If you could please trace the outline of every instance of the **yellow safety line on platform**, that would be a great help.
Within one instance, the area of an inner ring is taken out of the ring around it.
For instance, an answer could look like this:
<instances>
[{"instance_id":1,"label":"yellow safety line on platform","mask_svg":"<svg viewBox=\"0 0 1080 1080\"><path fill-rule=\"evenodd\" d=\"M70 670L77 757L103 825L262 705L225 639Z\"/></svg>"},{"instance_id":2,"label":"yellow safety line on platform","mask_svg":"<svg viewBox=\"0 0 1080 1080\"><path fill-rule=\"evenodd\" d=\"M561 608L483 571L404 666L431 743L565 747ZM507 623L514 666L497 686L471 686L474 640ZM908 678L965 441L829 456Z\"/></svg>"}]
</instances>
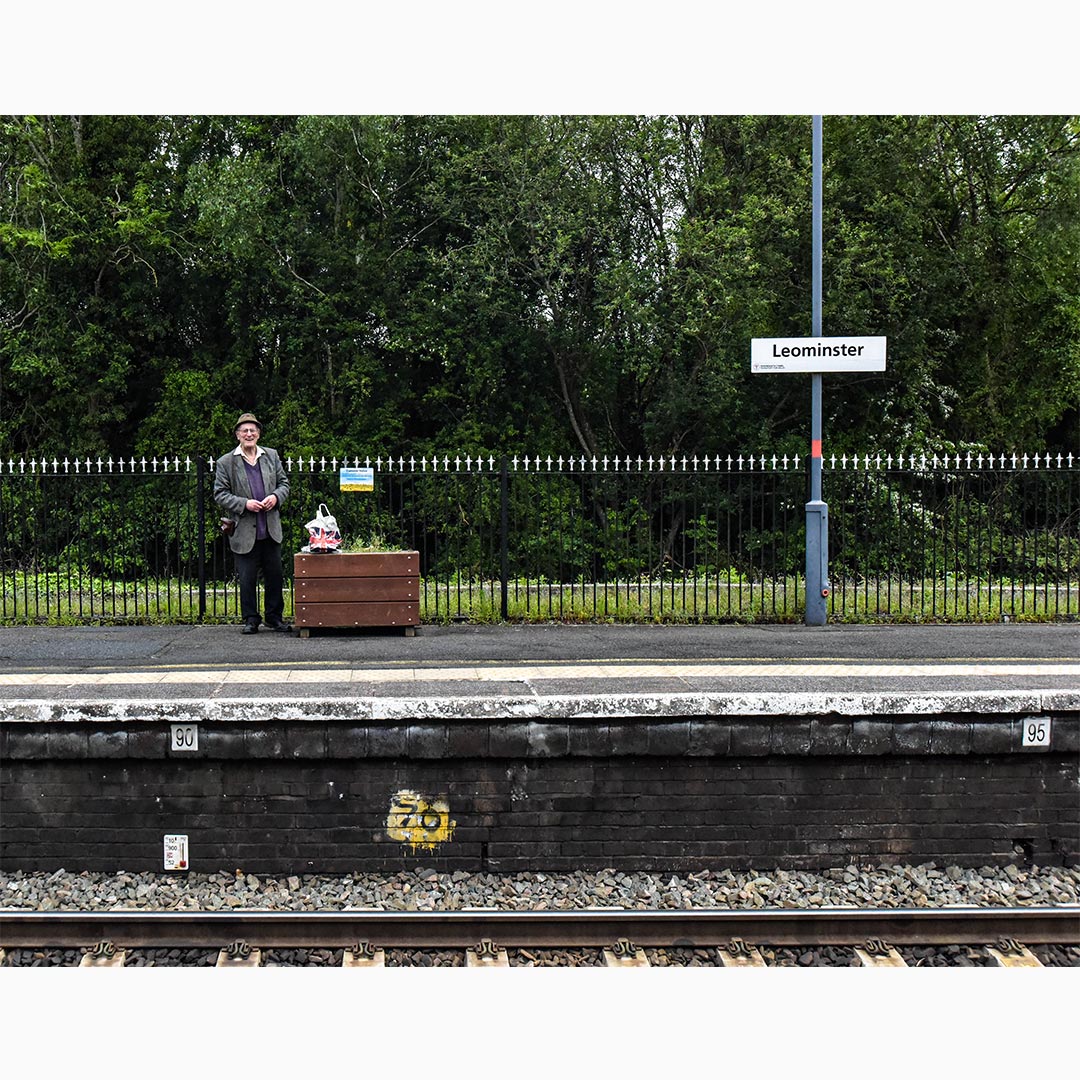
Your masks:
<instances>
[{"instance_id":1,"label":"yellow safety line on platform","mask_svg":"<svg viewBox=\"0 0 1080 1080\"><path fill-rule=\"evenodd\" d=\"M19 673L0 675L0 686L69 686L191 684L371 683L422 682L509 682L565 680L614 680L661 678L703 679L772 678L934 678L1036 676L1080 677L1080 664L1022 663L911 664L883 663L715 663L655 662L642 664L583 663L569 664L504 664L500 666L471 666L399 668L275 669L272 675L264 668L242 668L178 671L157 670L84 673Z\"/></svg>"},{"instance_id":2,"label":"yellow safety line on platform","mask_svg":"<svg viewBox=\"0 0 1080 1080\"><path fill-rule=\"evenodd\" d=\"M841 657L813 657L793 658L782 661L764 657L745 657L735 660L729 657L704 657L695 659L692 663L724 666L798 664L820 667L853 662ZM297 660L251 660L243 670L301 670L319 672L330 670L361 670L346 660L302 660L300 668L294 667ZM1053 665L1066 663L1061 657L1029 657L1021 661L1013 657L980 657L977 661L964 657L942 657L925 663L937 666L947 664L1011 665L1021 663L1032 665ZM622 671L633 665L690 663L690 661L672 659L615 657L603 659L574 659L573 665L590 667L617 666ZM141 670L155 672L224 674L220 663L160 663ZM428 668L437 670L447 661L431 660L387 660L380 662L384 666L373 670L417 669ZM531 660L530 665L540 668L558 668L567 666L568 660ZM114 673L117 668L100 664L87 664L81 674ZM26 670L15 674L21 676L56 674L48 668L27 665ZM506 666L514 661L500 660L478 660L475 666L480 669ZM873 662L876 668L890 664L910 667L901 660Z\"/></svg>"}]
</instances>

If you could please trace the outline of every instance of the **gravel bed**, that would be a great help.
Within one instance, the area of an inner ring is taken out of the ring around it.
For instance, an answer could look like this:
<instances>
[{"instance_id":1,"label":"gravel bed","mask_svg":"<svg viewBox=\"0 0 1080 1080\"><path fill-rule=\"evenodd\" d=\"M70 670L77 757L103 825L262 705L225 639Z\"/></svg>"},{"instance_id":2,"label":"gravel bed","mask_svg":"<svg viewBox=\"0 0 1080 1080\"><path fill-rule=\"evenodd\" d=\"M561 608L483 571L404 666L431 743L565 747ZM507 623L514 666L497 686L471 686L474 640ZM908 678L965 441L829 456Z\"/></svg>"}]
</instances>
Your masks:
<instances>
[{"instance_id":1,"label":"gravel bed","mask_svg":"<svg viewBox=\"0 0 1080 1080\"><path fill-rule=\"evenodd\" d=\"M385 952L385 967L466 967L465 950L419 950L389 949Z\"/></svg>"},{"instance_id":2,"label":"gravel bed","mask_svg":"<svg viewBox=\"0 0 1080 1080\"><path fill-rule=\"evenodd\" d=\"M125 957L125 967L215 967L221 950L171 948L173 949L134 948L127 950Z\"/></svg>"},{"instance_id":3,"label":"gravel bed","mask_svg":"<svg viewBox=\"0 0 1080 1080\"><path fill-rule=\"evenodd\" d=\"M782 870L737 872L708 870L678 875L606 870L553 874L533 872L504 875L420 868L386 875L375 874L260 876L242 870L186 874L74 871L0 873L0 909L65 910L230 910L240 908L292 911L372 909L385 910L458 910L470 907L491 907L503 910L571 910L596 906L646 910L709 908L741 909L843 907L935 907L953 904L987 906L1080 904L1080 866L959 868L926 863L919 865L855 864L818 873Z\"/></svg>"},{"instance_id":4,"label":"gravel bed","mask_svg":"<svg viewBox=\"0 0 1080 1080\"><path fill-rule=\"evenodd\" d=\"M305 948L289 949L285 948L265 949L262 954L262 966L269 967L341 967L344 949Z\"/></svg>"},{"instance_id":5,"label":"gravel bed","mask_svg":"<svg viewBox=\"0 0 1080 1080\"><path fill-rule=\"evenodd\" d=\"M934 947L925 946L907 947L897 947L897 951L909 967L996 967L995 959L979 947L956 945Z\"/></svg>"},{"instance_id":6,"label":"gravel bed","mask_svg":"<svg viewBox=\"0 0 1080 1080\"><path fill-rule=\"evenodd\" d=\"M3 966L18 967L78 967L86 950L79 948L75 949L17 949L7 950Z\"/></svg>"},{"instance_id":7,"label":"gravel bed","mask_svg":"<svg viewBox=\"0 0 1080 1080\"><path fill-rule=\"evenodd\" d=\"M1080 947L1070 946L1040 945L1030 946L1030 950L1045 966L1052 967L1064 966L1071 967L1080 967Z\"/></svg>"},{"instance_id":8,"label":"gravel bed","mask_svg":"<svg viewBox=\"0 0 1080 1080\"><path fill-rule=\"evenodd\" d=\"M508 963L512 967L605 967L605 961L602 948L579 948L577 949L507 949Z\"/></svg>"},{"instance_id":9,"label":"gravel bed","mask_svg":"<svg viewBox=\"0 0 1080 1080\"><path fill-rule=\"evenodd\" d=\"M651 966L658 967L717 967L722 966L716 949L674 948L648 948L644 950Z\"/></svg>"},{"instance_id":10,"label":"gravel bed","mask_svg":"<svg viewBox=\"0 0 1080 1080\"><path fill-rule=\"evenodd\" d=\"M795 948L759 946L759 950L768 967L861 967L861 963L853 948L840 947Z\"/></svg>"},{"instance_id":11,"label":"gravel bed","mask_svg":"<svg viewBox=\"0 0 1080 1080\"><path fill-rule=\"evenodd\" d=\"M261 876L240 871L181 874L73 871L0 873L0 910L235 910L327 911L357 909L434 911L489 907L501 910L569 910L604 907L644 910L727 908L741 910L834 907L936 907L952 904L983 906L1080 904L1080 866L963 868L926 863L917 866L856 864L817 873L802 871L703 871L678 875L608 870L562 874L524 873L501 875L421 868L389 875L374 874ZM821 948L800 950L761 947L762 955L771 966L855 966L859 962L852 949ZM557 967L604 966L602 949L570 950L509 950L511 966ZM952 947L898 949L909 966L990 966L994 961L980 949ZM126 961L129 966L214 966L216 950L131 949ZM265 966L341 966L341 949L277 949L264 951ZM464 951L387 950L386 965L405 967L464 966ZM77 966L84 950L10 950L7 966ZM646 949L653 966L717 966L718 960L709 949ZM1080 967L1080 949L1043 946L1032 950L1045 964Z\"/></svg>"}]
</instances>

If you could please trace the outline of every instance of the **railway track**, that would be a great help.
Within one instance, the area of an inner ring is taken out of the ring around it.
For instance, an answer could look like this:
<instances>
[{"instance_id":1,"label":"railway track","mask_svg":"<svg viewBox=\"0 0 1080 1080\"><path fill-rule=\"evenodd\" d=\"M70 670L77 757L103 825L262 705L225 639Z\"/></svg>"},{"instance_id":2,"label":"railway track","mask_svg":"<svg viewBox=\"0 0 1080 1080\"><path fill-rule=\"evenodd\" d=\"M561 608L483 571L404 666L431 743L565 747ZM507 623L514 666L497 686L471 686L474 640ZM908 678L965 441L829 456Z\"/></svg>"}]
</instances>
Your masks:
<instances>
[{"instance_id":1,"label":"railway track","mask_svg":"<svg viewBox=\"0 0 1080 1080\"><path fill-rule=\"evenodd\" d=\"M113 963L128 950L220 949L219 965L256 963L265 950L339 950L359 966L393 950L458 950L471 965L507 964L507 949L535 960L536 950L602 950L608 966L646 966L646 951L697 952L725 966L762 966L762 953L822 946L854 949L864 966L904 966L898 948L975 945L1003 966L1038 966L1029 946L1080 946L1080 906L1004 908L968 907L925 909L671 910L647 911L606 908L569 911L513 912L487 909L439 912L367 910L298 913L250 910L239 912L7 912L0 915L0 947L5 950L90 949L87 965Z\"/></svg>"}]
</instances>

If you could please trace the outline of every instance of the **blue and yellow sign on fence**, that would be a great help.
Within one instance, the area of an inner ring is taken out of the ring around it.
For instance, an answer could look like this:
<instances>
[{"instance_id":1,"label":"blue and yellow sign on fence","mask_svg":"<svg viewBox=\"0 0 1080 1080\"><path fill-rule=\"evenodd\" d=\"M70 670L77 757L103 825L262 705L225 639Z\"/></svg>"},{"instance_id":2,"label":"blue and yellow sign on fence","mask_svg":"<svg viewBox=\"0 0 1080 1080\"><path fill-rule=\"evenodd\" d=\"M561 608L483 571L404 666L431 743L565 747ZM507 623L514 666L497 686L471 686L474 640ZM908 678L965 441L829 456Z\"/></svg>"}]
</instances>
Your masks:
<instances>
[{"instance_id":1,"label":"blue and yellow sign on fence","mask_svg":"<svg viewBox=\"0 0 1080 1080\"><path fill-rule=\"evenodd\" d=\"M340 468L340 491L372 492L374 488L374 468Z\"/></svg>"}]
</instances>

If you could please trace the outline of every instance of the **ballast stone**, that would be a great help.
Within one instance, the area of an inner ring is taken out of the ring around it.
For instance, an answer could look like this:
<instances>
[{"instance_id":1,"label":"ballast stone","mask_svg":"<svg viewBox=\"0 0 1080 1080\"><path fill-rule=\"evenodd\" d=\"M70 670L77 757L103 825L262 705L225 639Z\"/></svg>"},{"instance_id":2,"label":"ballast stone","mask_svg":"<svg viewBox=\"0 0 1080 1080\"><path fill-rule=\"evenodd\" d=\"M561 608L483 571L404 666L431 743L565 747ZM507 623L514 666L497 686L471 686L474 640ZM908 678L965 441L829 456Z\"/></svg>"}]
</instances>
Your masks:
<instances>
[{"instance_id":1,"label":"ballast stone","mask_svg":"<svg viewBox=\"0 0 1080 1080\"><path fill-rule=\"evenodd\" d=\"M613 873L612 869L568 874L528 873L501 875L465 872L441 873L427 867L386 876L367 873L265 877L227 871L183 877L151 873L52 872L0 874L0 910L236 910L327 911L373 908L379 910L462 910L468 908L495 908L505 910L575 910L592 907L616 907L642 910L712 908L738 909L844 907L939 907L951 904L988 906L1080 904L1080 866L981 868L977 870L929 863L918 866L851 864L817 873L803 871L735 872L706 869L696 874Z\"/></svg>"}]
</instances>

